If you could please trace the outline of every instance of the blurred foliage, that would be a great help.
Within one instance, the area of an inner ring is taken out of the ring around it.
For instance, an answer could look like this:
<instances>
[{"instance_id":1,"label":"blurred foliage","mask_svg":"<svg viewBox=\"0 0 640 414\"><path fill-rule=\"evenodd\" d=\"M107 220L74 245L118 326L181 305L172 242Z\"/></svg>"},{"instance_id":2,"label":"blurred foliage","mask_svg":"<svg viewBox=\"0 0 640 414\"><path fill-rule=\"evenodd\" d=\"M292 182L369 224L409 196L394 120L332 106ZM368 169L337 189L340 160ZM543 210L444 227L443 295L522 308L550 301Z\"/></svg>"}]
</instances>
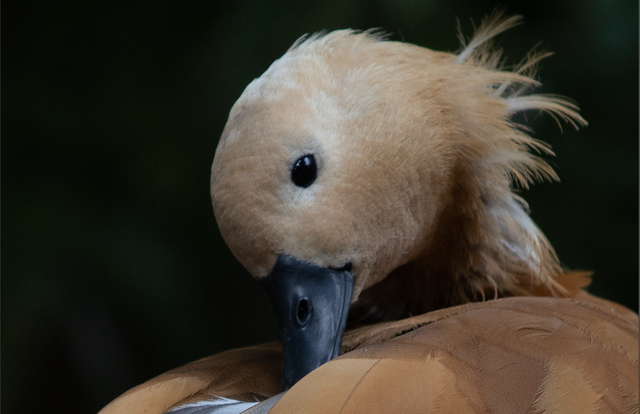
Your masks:
<instances>
[{"instance_id":1,"label":"blurred foliage","mask_svg":"<svg viewBox=\"0 0 640 414\"><path fill-rule=\"evenodd\" d=\"M282 0L196 1L3 1L2 175L3 179L2 308L2 407L11 412L93 413L127 389L170 368L222 350L276 339L275 323L263 292L231 255L220 236L209 204L208 185L210 164L229 110L245 86L260 74L302 34L326 29L379 27L393 33L392 38L442 50L457 50L456 16L466 34L471 34L475 22L495 7L495 1L339 0L299 2ZM525 193L534 217L568 267L595 270L592 292L638 310L638 1L500 1L509 14L524 14L526 23L500 38L510 63L516 63L538 41L557 55L542 62L542 91L563 94L576 99L590 125L577 133L566 125L562 135L552 119L531 114L527 121L540 138L552 143L562 184L542 184Z\"/></svg>"}]
</instances>

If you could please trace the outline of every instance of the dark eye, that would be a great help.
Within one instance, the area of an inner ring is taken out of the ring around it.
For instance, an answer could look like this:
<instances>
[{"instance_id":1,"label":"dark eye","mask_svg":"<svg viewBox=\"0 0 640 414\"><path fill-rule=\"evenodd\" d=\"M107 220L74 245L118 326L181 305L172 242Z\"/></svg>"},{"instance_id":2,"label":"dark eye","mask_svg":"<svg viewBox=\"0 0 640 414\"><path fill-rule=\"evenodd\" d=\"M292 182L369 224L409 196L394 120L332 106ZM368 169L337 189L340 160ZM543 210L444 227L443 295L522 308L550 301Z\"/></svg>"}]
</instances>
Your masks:
<instances>
[{"instance_id":1,"label":"dark eye","mask_svg":"<svg viewBox=\"0 0 640 414\"><path fill-rule=\"evenodd\" d=\"M291 173L291 180L296 186L303 187L307 187L313 183L317 175L317 168L315 158L313 154L307 154L297 159L294 164Z\"/></svg>"}]
</instances>

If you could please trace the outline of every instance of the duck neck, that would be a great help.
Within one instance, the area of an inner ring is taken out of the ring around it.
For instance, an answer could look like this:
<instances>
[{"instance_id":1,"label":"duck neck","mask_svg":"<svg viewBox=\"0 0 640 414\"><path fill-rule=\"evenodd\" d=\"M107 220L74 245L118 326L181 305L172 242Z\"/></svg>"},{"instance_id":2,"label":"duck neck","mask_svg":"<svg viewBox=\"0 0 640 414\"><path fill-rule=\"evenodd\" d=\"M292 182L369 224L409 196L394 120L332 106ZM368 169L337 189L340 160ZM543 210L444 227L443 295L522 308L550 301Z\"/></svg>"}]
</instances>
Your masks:
<instances>
[{"instance_id":1,"label":"duck neck","mask_svg":"<svg viewBox=\"0 0 640 414\"><path fill-rule=\"evenodd\" d=\"M538 229L527 214L525 202L512 193L506 180L501 183L481 181L466 168L458 168L451 180L457 184L439 216L436 226L425 239L423 252L413 260L393 270L385 279L363 291L358 300L351 306L349 327L404 318L451 306L506 297L539 294L562 296L564 291L555 279L562 271L554 252L544 235Z\"/></svg>"}]
</instances>

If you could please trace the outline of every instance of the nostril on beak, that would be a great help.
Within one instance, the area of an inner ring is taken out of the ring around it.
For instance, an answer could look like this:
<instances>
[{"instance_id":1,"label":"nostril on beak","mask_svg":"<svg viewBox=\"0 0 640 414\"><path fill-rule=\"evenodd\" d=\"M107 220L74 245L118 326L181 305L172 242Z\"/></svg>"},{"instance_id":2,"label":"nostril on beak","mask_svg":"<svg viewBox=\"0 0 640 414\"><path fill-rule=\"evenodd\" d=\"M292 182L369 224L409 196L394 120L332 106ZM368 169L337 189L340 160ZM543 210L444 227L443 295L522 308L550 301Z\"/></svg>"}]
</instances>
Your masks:
<instances>
[{"instance_id":1,"label":"nostril on beak","mask_svg":"<svg viewBox=\"0 0 640 414\"><path fill-rule=\"evenodd\" d=\"M297 321L299 325L304 326L308 321L310 316L309 301L305 298L299 301L297 309Z\"/></svg>"}]
</instances>

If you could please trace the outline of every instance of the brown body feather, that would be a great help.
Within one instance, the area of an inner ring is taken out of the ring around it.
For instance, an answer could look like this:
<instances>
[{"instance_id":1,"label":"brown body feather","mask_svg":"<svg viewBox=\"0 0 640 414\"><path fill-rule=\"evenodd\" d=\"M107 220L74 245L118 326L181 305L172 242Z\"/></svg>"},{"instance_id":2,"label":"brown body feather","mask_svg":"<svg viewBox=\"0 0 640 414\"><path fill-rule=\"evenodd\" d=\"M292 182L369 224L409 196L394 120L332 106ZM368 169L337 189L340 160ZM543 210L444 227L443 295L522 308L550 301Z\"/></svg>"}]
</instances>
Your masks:
<instances>
[{"instance_id":1,"label":"brown body feather","mask_svg":"<svg viewBox=\"0 0 640 414\"><path fill-rule=\"evenodd\" d=\"M374 412L431 413L596 413L629 413L638 411L638 317L631 312L617 313L604 301L581 301L565 299L521 297L458 306L401 321L355 331L345 335L346 347L352 341L357 344L354 350L314 371L282 397L270 413L357 413Z\"/></svg>"},{"instance_id":2,"label":"brown body feather","mask_svg":"<svg viewBox=\"0 0 640 414\"><path fill-rule=\"evenodd\" d=\"M581 292L578 299L531 297L510 298L458 306L399 321L358 328L344 334L342 356L318 368L293 387L275 404L270 413L381 413L385 412L420 413L632 413L638 411L638 316L623 307ZM267 344L217 354L161 375L127 392L102 410L100 414L157 414L184 404L224 397L248 401L263 400L278 393L282 356L279 344Z\"/></svg>"}]
</instances>

